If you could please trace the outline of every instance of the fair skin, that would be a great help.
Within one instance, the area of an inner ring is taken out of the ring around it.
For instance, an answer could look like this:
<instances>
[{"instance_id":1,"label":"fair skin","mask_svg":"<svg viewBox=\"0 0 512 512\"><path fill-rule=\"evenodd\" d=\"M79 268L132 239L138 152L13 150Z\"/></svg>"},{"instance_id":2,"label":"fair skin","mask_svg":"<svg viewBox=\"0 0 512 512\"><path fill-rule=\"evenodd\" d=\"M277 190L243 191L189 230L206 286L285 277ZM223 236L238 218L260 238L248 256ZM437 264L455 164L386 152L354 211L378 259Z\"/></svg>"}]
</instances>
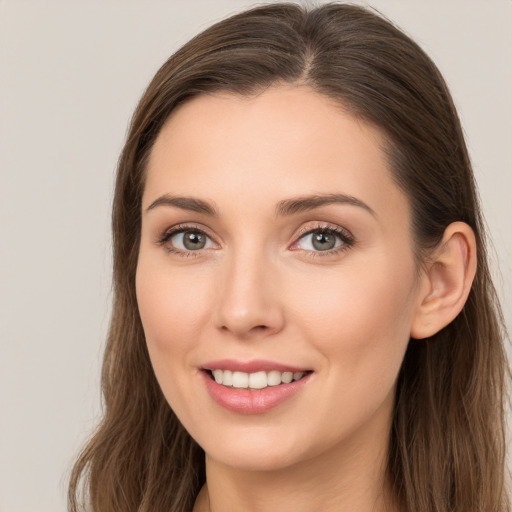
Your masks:
<instances>
[{"instance_id":1,"label":"fair skin","mask_svg":"<svg viewBox=\"0 0 512 512\"><path fill-rule=\"evenodd\" d=\"M475 267L474 239L468 226L457 222L448 228L442 243L420 270L414 257L408 199L393 181L383 151L384 139L377 129L352 117L324 97L303 86L275 86L255 96L243 97L225 93L198 97L176 109L159 134L149 160L143 199L142 231L136 282L138 303L152 364L163 393L183 425L206 452L207 483L197 499L194 511L297 512L355 510L362 512L399 510L390 495L385 470L396 380L410 336L423 338L434 334L457 315L467 297ZM240 366L258 361L306 370L299 390L267 409L232 410L213 399L207 385L216 386L229 398L233 388L212 383L208 362L221 360Z\"/></svg>"}]
</instances>

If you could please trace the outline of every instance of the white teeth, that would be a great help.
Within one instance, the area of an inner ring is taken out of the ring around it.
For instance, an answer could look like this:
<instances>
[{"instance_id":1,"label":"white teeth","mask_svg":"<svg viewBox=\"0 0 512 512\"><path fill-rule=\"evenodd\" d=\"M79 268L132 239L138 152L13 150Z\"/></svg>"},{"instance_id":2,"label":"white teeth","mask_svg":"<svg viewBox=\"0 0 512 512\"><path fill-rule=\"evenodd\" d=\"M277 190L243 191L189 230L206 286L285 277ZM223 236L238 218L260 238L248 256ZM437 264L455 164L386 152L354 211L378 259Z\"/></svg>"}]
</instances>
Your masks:
<instances>
[{"instance_id":1,"label":"white teeth","mask_svg":"<svg viewBox=\"0 0 512 512\"><path fill-rule=\"evenodd\" d=\"M227 386L232 386L233 384L233 372L229 370L224 370L223 373L222 384L223 384Z\"/></svg>"},{"instance_id":2,"label":"white teeth","mask_svg":"<svg viewBox=\"0 0 512 512\"><path fill-rule=\"evenodd\" d=\"M244 372L235 371L232 375L232 386L235 388L248 388L249 382L249 374L248 374Z\"/></svg>"},{"instance_id":3,"label":"white teeth","mask_svg":"<svg viewBox=\"0 0 512 512\"><path fill-rule=\"evenodd\" d=\"M283 372L281 379L283 383L290 383L293 379L293 372Z\"/></svg>"},{"instance_id":4,"label":"white teeth","mask_svg":"<svg viewBox=\"0 0 512 512\"><path fill-rule=\"evenodd\" d=\"M267 387L267 375L265 371L262 371L258 372L249 374L248 383L248 387L252 388L253 389L261 389Z\"/></svg>"},{"instance_id":5,"label":"white teeth","mask_svg":"<svg viewBox=\"0 0 512 512\"><path fill-rule=\"evenodd\" d=\"M281 372L277 371L270 371L267 375L267 384L270 386L275 386L281 384Z\"/></svg>"},{"instance_id":6,"label":"white teeth","mask_svg":"<svg viewBox=\"0 0 512 512\"><path fill-rule=\"evenodd\" d=\"M304 376L305 372L287 372L271 371L269 372L261 371L249 374L245 372L215 369L212 372L214 378L217 383L227 386L231 386L235 388L248 389L263 389L269 386L276 386L282 384L286 384L300 379Z\"/></svg>"}]
</instances>

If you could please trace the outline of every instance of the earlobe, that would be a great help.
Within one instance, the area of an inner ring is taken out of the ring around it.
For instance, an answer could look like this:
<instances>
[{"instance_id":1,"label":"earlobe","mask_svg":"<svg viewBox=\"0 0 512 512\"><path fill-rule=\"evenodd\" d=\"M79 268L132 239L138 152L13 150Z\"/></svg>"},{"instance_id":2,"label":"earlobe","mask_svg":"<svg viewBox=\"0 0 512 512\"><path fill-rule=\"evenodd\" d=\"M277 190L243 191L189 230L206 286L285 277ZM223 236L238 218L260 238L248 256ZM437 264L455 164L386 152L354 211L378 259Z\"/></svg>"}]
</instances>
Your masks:
<instances>
[{"instance_id":1,"label":"earlobe","mask_svg":"<svg viewBox=\"0 0 512 512\"><path fill-rule=\"evenodd\" d=\"M454 222L446 228L442 241L432 254L422 277L422 285L418 303L411 327L411 338L422 339L432 336L449 324L461 311L468 297L476 271L477 261L475 236L470 226L462 222Z\"/></svg>"}]
</instances>

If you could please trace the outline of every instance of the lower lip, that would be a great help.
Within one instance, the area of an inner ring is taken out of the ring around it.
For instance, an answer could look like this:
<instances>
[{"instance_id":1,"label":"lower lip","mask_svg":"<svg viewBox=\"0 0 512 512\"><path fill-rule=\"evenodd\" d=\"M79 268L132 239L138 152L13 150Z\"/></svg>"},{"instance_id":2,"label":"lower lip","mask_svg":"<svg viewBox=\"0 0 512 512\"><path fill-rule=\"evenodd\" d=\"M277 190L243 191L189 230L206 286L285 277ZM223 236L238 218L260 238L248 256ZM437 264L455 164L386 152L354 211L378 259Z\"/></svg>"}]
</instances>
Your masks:
<instances>
[{"instance_id":1,"label":"lower lip","mask_svg":"<svg viewBox=\"0 0 512 512\"><path fill-rule=\"evenodd\" d=\"M210 377L209 373L201 371L207 389L211 397L217 404L230 411L243 414L258 414L271 410L295 395L302 390L309 380L311 374L306 375L300 379L287 384L281 384L277 386L270 386L263 389L255 390L226 387L218 383Z\"/></svg>"}]
</instances>

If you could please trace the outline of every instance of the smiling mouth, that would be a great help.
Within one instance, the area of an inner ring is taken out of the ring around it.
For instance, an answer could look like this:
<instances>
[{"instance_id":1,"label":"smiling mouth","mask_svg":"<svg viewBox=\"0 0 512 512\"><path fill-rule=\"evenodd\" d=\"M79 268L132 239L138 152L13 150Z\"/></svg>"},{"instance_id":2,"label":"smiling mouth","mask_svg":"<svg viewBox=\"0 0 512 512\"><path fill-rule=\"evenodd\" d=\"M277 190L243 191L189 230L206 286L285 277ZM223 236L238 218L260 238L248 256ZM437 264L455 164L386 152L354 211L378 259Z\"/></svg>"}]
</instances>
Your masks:
<instances>
[{"instance_id":1,"label":"smiling mouth","mask_svg":"<svg viewBox=\"0 0 512 512\"><path fill-rule=\"evenodd\" d=\"M281 372L276 370L270 371L260 371L252 373L245 372L217 369L212 370L204 370L216 383L227 387L239 389L259 390L284 384L288 384L294 381L300 380L313 371L305 371L295 372L287 371Z\"/></svg>"}]
</instances>

